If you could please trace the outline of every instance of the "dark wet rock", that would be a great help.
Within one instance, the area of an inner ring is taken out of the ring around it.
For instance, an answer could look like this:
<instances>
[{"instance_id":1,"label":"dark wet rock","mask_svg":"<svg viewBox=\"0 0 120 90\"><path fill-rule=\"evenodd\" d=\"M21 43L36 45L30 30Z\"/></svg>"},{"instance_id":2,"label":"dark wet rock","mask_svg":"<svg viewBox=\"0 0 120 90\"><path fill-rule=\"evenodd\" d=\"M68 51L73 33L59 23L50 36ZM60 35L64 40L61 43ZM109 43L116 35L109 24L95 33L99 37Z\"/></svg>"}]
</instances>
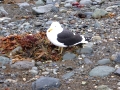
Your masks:
<instances>
[{"instance_id":1,"label":"dark wet rock","mask_svg":"<svg viewBox=\"0 0 120 90\"><path fill-rule=\"evenodd\" d=\"M63 75L62 77L63 79L67 79L71 78L74 74L74 71L70 71L72 72L69 72Z\"/></svg>"},{"instance_id":2,"label":"dark wet rock","mask_svg":"<svg viewBox=\"0 0 120 90\"><path fill-rule=\"evenodd\" d=\"M116 69L114 73L115 73L115 74L120 76L120 68L119 68L117 69Z\"/></svg>"},{"instance_id":3,"label":"dark wet rock","mask_svg":"<svg viewBox=\"0 0 120 90\"><path fill-rule=\"evenodd\" d=\"M118 52L116 53L111 56L111 60L116 61L114 62L120 63L120 52Z\"/></svg>"},{"instance_id":4,"label":"dark wet rock","mask_svg":"<svg viewBox=\"0 0 120 90\"><path fill-rule=\"evenodd\" d=\"M115 71L116 70L112 67L108 66L98 66L94 68L89 72L90 77L91 76L98 76L102 77L106 76Z\"/></svg>"},{"instance_id":5,"label":"dark wet rock","mask_svg":"<svg viewBox=\"0 0 120 90\"><path fill-rule=\"evenodd\" d=\"M15 64L11 64L11 68L22 69L32 69L30 68L34 67L35 63L34 61L32 62L25 60L21 61L20 61L13 63Z\"/></svg>"},{"instance_id":6,"label":"dark wet rock","mask_svg":"<svg viewBox=\"0 0 120 90\"><path fill-rule=\"evenodd\" d=\"M111 62L110 59L102 59L98 61L97 64L104 65L105 64L109 64Z\"/></svg>"},{"instance_id":7,"label":"dark wet rock","mask_svg":"<svg viewBox=\"0 0 120 90\"><path fill-rule=\"evenodd\" d=\"M68 52L63 55L63 60L71 60L76 58L76 55L72 53Z\"/></svg>"},{"instance_id":8,"label":"dark wet rock","mask_svg":"<svg viewBox=\"0 0 120 90\"><path fill-rule=\"evenodd\" d=\"M36 81L32 83L32 90L47 90L57 88L59 88L61 84L59 79L51 77L42 77L36 80Z\"/></svg>"}]
</instances>

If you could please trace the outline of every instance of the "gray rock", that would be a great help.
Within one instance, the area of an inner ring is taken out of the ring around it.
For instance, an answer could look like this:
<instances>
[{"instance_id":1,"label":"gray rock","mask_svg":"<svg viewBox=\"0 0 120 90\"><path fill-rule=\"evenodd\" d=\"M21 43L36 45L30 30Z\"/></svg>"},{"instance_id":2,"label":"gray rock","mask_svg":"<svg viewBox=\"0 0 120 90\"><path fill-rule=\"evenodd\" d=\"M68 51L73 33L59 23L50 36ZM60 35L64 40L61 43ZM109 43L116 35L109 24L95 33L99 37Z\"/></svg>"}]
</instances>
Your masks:
<instances>
[{"instance_id":1,"label":"gray rock","mask_svg":"<svg viewBox=\"0 0 120 90\"><path fill-rule=\"evenodd\" d=\"M51 11L53 6L52 4L48 4L46 5L37 7L33 7L33 9L32 7L33 13L37 14L41 14L46 13Z\"/></svg>"},{"instance_id":2,"label":"gray rock","mask_svg":"<svg viewBox=\"0 0 120 90\"><path fill-rule=\"evenodd\" d=\"M22 8L30 6L29 3L25 2L23 3L18 3L18 5L21 9Z\"/></svg>"},{"instance_id":3,"label":"gray rock","mask_svg":"<svg viewBox=\"0 0 120 90\"><path fill-rule=\"evenodd\" d=\"M115 71L115 68L108 66L98 66L94 68L89 72L90 77L91 76L98 76L102 77L106 76Z\"/></svg>"},{"instance_id":4,"label":"gray rock","mask_svg":"<svg viewBox=\"0 0 120 90\"><path fill-rule=\"evenodd\" d=\"M90 54L90 56L93 52L93 49L90 47L85 47L81 49L80 52L80 53L85 54Z\"/></svg>"},{"instance_id":5,"label":"gray rock","mask_svg":"<svg viewBox=\"0 0 120 90\"><path fill-rule=\"evenodd\" d=\"M84 62L87 64L92 64L92 61L90 59L86 58L85 57Z\"/></svg>"},{"instance_id":6,"label":"gray rock","mask_svg":"<svg viewBox=\"0 0 120 90\"><path fill-rule=\"evenodd\" d=\"M46 0L46 4L53 4L53 0Z\"/></svg>"},{"instance_id":7,"label":"gray rock","mask_svg":"<svg viewBox=\"0 0 120 90\"><path fill-rule=\"evenodd\" d=\"M106 15L107 14L109 13L106 11L107 10L97 8L97 10L96 8L92 15L93 18L100 18Z\"/></svg>"},{"instance_id":8,"label":"gray rock","mask_svg":"<svg viewBox=\"0 0 120 90\"><path fill-rule=\"evenodd\" d=\"M120 52L117 52L111 56L111 60L116 61L114 62L120 63Z\"/></svg>"},{"instance_id":9,"label":"gray rock","mask_svg":"<svg viewBox=\"0 0 120 90\"><path fill-rule=\"evenodd\" d=\"M72 3L78 1L76 0L67 0L64 2L68 3Z\"/></svg>"},{"instance_id":10,"label":"gray rock","mask_svg":"<svg viewBox=\"0 0 120 90\"><path fill-rule=\"evenodd\" d=\"M38 73L38 71L33 69L28 71L33 75L37 75Z\"/></svg>"},{"instance_id":11,"label":"gray rock","mask_svg":"<svg viewBox=\"0 0 120 90\"><path fill-rule=\"evenodd\" d=\"M92 1L90 0L81 0L80 3L82 5L87 5L88 6L92 4Z\"/></svg>"},{"instance_id":12,"label":"gray rock","mask_svg":"<svg viewBox=\"0 0 120 90\"><path fill-rule=\"evenodd\" d=\"M63 6L67 8L72 7L71 3L67 3Z\"/></svg>"},{"instance_id":13,"label":"gray rock","mask_svg":"<svg viewBox=\"0 0 120 90\"><path fill-rule=\"evenodd\" d=\"M46 4L42 1L44 0L42 0L35 1L35 4L38 5L42 5Z\"/></svg>"},{"instance_id":14,"label":"gray rock","mask_svg":"<svg viewBox=\"0 0 120 90\"><path fill-rule=\"evenodd\" d=\"M97 87L97 90L112 90L114 89L110 89L107 85L101 85Z\"/></svg>"},{"instance_id":15,"label":"gray rock","mask_svg":"<svg viewBox=\"0 0 120 90\"><path fill-rule=\"evenodd\" d=\"M101 59L103 60L99 60L97 63L101 65L110 63L111 62L110 59Z\"/></svg>"},{"instance_id":16,"label":"gray rock","mask_svg":"<svg viewBox=\"0 0 120 90\"><path fill-rule=\"evenodd\" d=\"M117 70L116 69L114 73L120 76L120 69L119 67Z\"/></svg>"},{"instance_id":17,"label":"gray rock","mask_svg":"<svg viewBox=\"0 0 120 90\"><path fill-rule=\"evenodd\" d=\"M68 10L64 7L60 7L59 10L59 12L64 13L68 12L66 11Z\"/></svg>"},{"instance_id":18,"label":"gray rock","mask_svg":"<svg viewBox=\"0 0 120 90\"><path fill-rule=\"evenodd\" d=\"M63 55L63 60L71 60L76 58L76 55L72 53L68 52Z\"/></svg>"},{"instance_id":19,"label":"gray rock","mask_svg":"<svg viewBox=\"0 0 120 90\"><path fill-rule=\"evenodd\" d=\"M2 17L1 19L0 17L0 22L8 22L12 19L7 17Z\"/></svg>"},{"instance_id":20,"label":"gray rock","mask_svg":"<svg viewBox=\"0 0 120 90\"><path fill-rule=\"evenodd\" d=\"M36 81L32 83L32 90L47 90L55 88L59 88L61 84L59 79L51 77L42 77L36 80Z\"/></svg>"},{"instance_id":21,"label":"gray rock","mask_svg":"<svg viewBox=\"0 0 120 90\"><path fill-rule=\"evenodd\" d=\"M11 60L11 59L8 58L3 56L0 56L0 62L2 65L9 64Z\"/></svg>"},{"instance_id":22,"label":"gray rock","mask_svg":"<svg viewBox=\"0 0 120 90\"><path fill-rule=\"evenodd\" d=\"M21 61L20 61L13 63L15 64L11 64L11 68L24 69L32 69L30 68L34 67L35 63L34 61L32 62L25 60Z\"/></svg>"},{"instance_id":23,"label":"gray rock","mask_svg":"<svg viewBox=\"0 0 120 90\"><path fill-rule=\"evenodd\" d=\"M70 71L72 72L69 72L63 75L62 77L63 79L67 79L71 78L74 74L74 71Z\"/></svg>"},{"instance_id":24,"label":"gray rock","mask_svg":"<svg viewBox=\"0 0 120 90\"><path fill-rule=\"evenodd\" d=\"M0 16L4 16L8 14L5 10L3 6L0 6Z\"/></svg>"}]
</instances>

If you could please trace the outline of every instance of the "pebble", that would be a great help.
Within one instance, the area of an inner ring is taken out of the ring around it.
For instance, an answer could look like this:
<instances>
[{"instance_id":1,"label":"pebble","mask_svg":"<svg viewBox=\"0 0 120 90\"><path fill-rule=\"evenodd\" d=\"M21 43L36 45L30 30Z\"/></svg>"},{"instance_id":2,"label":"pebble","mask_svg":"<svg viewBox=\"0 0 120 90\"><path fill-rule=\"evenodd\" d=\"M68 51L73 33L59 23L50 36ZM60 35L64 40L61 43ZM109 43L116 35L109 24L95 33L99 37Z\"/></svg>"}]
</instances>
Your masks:
<instances>
[{"instance_id":1,"label":"pebble","mask_svg":"<svg viewBox=\"0 0 120 90\"><path fill-rule=\"evenodd\" d=\"M32 7L33 13L34 14L41 14L46 13L51 11L53 6L52 4L50 4L46 5L37 7Z\"/></svg>"},{"instance_id":2,"label":"pebble","mask_svg":"<svg viewBox=\"0 0 120 90\"><path fill-rule=\"evenodd\" d=\"M70 71L72 72L69 72L63 75L62 77L63 79L67 79L71 78L74 74L74 71Z\"/></svg>"},{"instance_id":3,"label":"pebble","mask_svg":"<svg viewBox=\"0 0 120 90\"><path fill-rule=\"evenodd\" d=\"M3 6L0 6L0 16L5 16L9 14L5 11L5 10Z\"/></svg>"},{"instance_id":4,"label":"pebble","mask_svg":"<svg viewBox=\"0 0 120 90\"><path fill-rule=\"evenodd\" d=\"M72 53L68 52L63 55L63 60L71 60L76 58L76 55Z\"/></svg>"},{"instance_id":5,"label":"pebble","mask_svg":"<svg viewBox=\"0 0 120 90\"><path fill-rule=\"evenodd\" d=\"M120 68L117 68L114 73L120 76Z\"/></svg>"},{"instance_id":6,"label":"pebble","mask_svg":"<svg viewBox=\"0 0 120 90\"><path fill-rule=\"evenodd\" d=\"M81 0L80 3L82 5L90 6L92 3L92 1L90 0Z\"/></svg>"},{"instance_id":7,"label":"pebble","mask_svg":"<svg viewBox=\"0 0 120 90\"><path fill-rule=\"evenodd\" d=\"M63 6L67 8L72 7L71 3L67 3Z\"/></svg>"},{"instance_id":8,"label":"pebble","mask_svg":"<svg viewBox=\"0 0 120 90\"><path fill-rule=\"evenodd\" d=\"M85 47L76 51L78 52L76 53L83 54L87 54L91 55L93 53L93 49L90 47Z\"/></svg>"},{"instance_id":9,"label":"pebble","mask_svg":"<svg viewBox=\"0 0 120 90\"><path fill-rule=\"evenodd\" d=\"M91 76L98 76L102 77L106 76L115 71L116 70L112 67L108 66L98 66L94 68L89 72L90 77Z\"/></svg>"},{"instance_id":10,"label":"pebble","mask_svg":"<svg viewBox=\"0 0 120 90\"><path fill-rule=\"evenodd\" d=\"M13 64L11 64L11 68L22 69L29 69L33 67L34 67L35 63L36 62L26 61L28 60L24 60L22 61L18 61Z\"/></svg>"},{"instance_id":11,"label":"pebble","mask_svg":"<svg viewBox=\"0 0 120 90\"><path fill-rule=\"evenodd\" d=\"M21 9L25 7L31 6L28 4L30 3L25 2L23 3L17 3L17 4L20 8Z\"/></svg>"},{"instance_id":12,"label":"pebble","mask_svg":"<svg viewBox=\"0 0 120 90\"><path fill-rule=\"evenodd\" d=\"M1 18L0 19L0 23L3 22L8 22L12 19L7 17L3 17Z\"/></svg>"},{"instance_id":13,"label":"pebble","mask_svg":"<svg viewBox=\"0 0 120 90\"><path fill-rule=\"evenodd\" d=\"M117 52L111 56L111 60L116 61L114 62L120 63L120 52Z\"/></svg>"},{"instance_id":14,"label":"pebble","mask_svg":"<svg viewBox=\"0 0 120 90\"><path fill-rule=\"evenodd\" d=\"M56 78L50 77L42 77L38 79L32 83L32 90L47 90L51 89L58 88L61 86L60 80Z\"/></svg>"},{"instance_id":15,"label":"pebble","mask_svg":"<svg viewBox=\"0 0 120 90\"><path fill-rule=\"evenodd\" d=\"M104 65L105 64L109 64L111 62L110 59L100 59L102 60L98 60L97 64Z\"/></svg>"},{"instance_id":16,"label":"pebble","mask_svg":"<svg viewBox=\"0 0 120 90\"><path fill-rule=\"evenodd\" d=\"M86 64L92 64L92 61L90 59L86 58L84 58L85 65Z\"/></svg>"},{"instance_id":17,"label":"pebble","mask_svg":"<svg viewBox=\"0 0 120 90\"><path fill-rule=\"evenodd\" d=\"M2 65L9 64L11 61L12 60L8 58L3 56L0 56L0 62Z\"/></svg>"},{"instance_id":18,"label":"pebble","mask_svg":"<svg viewBox=\"0 0 120 90\"><path fill-rule=\"evenodd\" d=\"M106 11L107 10L97 8L97 10L96 8L92 15L93 18L100 18L106 15L107 14L109 13Z\"/></svg>"},{"instance_id":19,"label":"pebble","mask_svg":"<svg viewBox=\"0 0 120 90\"><path fill-rule=\"evenodd\" d=\"M29 72L33 75L37 75L38 73L38 71L33 69L29 70Z\"/></svg>"},{"instance_id":20,"label":"pebble","mask_svg":"<svg viewBox=\"0 0 120 90\"><path fill-rule=\"evenodd\" d=\"M46 4L42 1L44 0L42 0L35 1L35 4L38 5L42 5Z\"/></svg>"},{"instance_id":21,"label":"pebble","mask_svg":"<svg viewBox=\"0 0 120 90\"><path fill-rule=\"evenodd\" d=\"M97 90L112 90L114 89L110 89L107 85L101 85L97 87Z\"/></svg>"}]
</instances>

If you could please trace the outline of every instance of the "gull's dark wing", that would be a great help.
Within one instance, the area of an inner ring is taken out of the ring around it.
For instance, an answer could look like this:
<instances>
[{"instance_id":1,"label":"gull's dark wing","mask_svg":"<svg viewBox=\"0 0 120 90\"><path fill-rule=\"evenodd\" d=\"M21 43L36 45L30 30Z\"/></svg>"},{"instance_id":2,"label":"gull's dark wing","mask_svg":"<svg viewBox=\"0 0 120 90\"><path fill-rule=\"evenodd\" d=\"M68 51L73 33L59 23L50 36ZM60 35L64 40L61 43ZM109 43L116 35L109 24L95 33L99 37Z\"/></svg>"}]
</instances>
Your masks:
<instances>
[{"instance_id":1,"label":"gull's dark wing","mask_svg":"<svg viewBox=\"0 0 120 90\"><path fill-rule=\"evenodd\" d=\"M71 46L77 44L78 44L82 41L82 37L78 34L74 35L70 35L67 37L66 35L66 38L62 38L58 37L57 40L67 46Z\"/></svg>"},{"instance_id":2,"label":"gull's dark wing","mask_svg":"<svg viewBox=\"0 0 120 90\"><path fill-rule=\"evenodd\" d=\"M58 36L58 38L63 39L73 37L74 35L71 31L67 30L64 30L56 36Z\"/></svg>"}]
</instances>

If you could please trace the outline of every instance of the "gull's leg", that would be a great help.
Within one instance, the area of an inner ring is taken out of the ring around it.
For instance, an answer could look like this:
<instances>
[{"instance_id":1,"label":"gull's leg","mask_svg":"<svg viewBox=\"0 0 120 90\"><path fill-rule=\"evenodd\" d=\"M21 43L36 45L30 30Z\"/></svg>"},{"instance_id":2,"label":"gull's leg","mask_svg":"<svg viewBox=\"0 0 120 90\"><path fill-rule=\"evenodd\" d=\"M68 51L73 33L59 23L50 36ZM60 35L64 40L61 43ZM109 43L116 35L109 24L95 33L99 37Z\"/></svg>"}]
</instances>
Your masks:
<instances>
[{"instance_id":1,"label":"gull's leg","mask_svg":"<svg viewBox=\"0 0 120 90\"><path fill-rule=\"evenodd\" d=\"M62 54L63 50L63 47L60 47L60 53L58 54Z\"/></svg>"}]
</instances>

